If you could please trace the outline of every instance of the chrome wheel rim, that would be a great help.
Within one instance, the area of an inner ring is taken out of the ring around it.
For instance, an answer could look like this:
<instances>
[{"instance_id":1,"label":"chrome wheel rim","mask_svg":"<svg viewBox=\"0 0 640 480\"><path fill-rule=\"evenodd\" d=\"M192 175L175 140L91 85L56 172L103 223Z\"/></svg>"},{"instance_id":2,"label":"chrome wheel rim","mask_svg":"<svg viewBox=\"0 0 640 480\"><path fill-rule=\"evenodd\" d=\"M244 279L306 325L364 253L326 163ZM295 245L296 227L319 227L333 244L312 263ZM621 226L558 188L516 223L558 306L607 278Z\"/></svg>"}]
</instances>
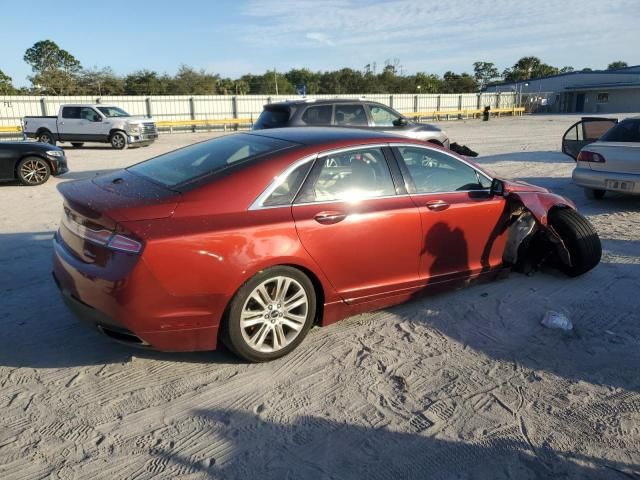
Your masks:
<instances>
[{"instance_id":1,"label":"chrome wheel rim","mask_svg":"<svg viewBox=\"0 0 640 480\"><path fill-rule=\"evenodd\" d=\"M115 148L119 149L123 147L124 145L125 140L122 135L118 134L112 138L112 144Z\"/></svg>"},{"instance_id":2,"label":"chrome wheel rim","mask_svg":"<svg viewBox=\"0 0 640 480\"><path fill-rule=\"evenodd\" d=\"M27 160L21 167L20 171L22 179L26 182L30 184L35 184L40 183L46 180L47 174L47 167L42 161L32 160Z\"/></svg>"},{"instance_id":3,"label":"chrome wheel rim","mask_svg":"<svg viewBox=\"0 0 640 480\"><path fill-rule=\"evenodd\" d=\"M51 138L46 134L44 134L40 136L40 142L43 143L49 143L51 142Z\"/></svg>"},{"instance_id":4,"label":"chrome wheel rim","mask_svg":"<svg viewBox=\"0 0 640 480\"><path fill-rule=\"evenodd\" d=\"M241 312L240 327L243 339L250 348L261 353L272 353L283 349L297 338L305 325L309 310L309 301L308 296L302 285L293 278L284 276L277 276L264 281L253 290L245 302Z\"/></svg>"}]
</instances>

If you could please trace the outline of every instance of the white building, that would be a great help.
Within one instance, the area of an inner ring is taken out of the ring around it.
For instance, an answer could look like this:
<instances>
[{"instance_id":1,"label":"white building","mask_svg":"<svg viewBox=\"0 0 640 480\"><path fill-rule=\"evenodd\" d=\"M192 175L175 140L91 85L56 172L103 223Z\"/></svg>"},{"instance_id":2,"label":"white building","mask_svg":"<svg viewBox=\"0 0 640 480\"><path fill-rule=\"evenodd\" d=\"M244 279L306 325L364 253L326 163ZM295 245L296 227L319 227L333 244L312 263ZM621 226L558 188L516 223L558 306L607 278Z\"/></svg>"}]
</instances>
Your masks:
<instances>
[{"instance_id":1,"label":"white building","mask_svg":"<svg viewBox=\"0 0 640 480\"><path fill-rule=\"evenodd\" d=\"M588 72L579 71L532 79L520 82L504 83L488 86L486 92L515 92L522 96L522 103L526 106L527 102L534 103L538 106L537 110L558 113L609 113L640 112L640 65L620 69Z\"/></svg>"}]
</instances>

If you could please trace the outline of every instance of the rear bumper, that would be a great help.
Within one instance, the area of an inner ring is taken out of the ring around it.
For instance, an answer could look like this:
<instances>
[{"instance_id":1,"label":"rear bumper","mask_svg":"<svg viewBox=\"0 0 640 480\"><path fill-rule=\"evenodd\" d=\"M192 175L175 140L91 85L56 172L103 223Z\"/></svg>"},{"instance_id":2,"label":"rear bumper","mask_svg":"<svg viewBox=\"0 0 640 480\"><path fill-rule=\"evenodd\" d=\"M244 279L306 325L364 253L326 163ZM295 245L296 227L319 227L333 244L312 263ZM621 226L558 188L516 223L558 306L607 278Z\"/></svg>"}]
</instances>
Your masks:
<instances>
[{"instance_id":1,"label":"rear bumper","mask_svg":"<svg viewBox=\"0 0 640 480\"><path fill-rule=\"evenodd\" d=\"M213 314L200 308L189 308L189 299L177 298L162 290L158 281L149 274L142 262L125 278L114 278L114 271L100 272L98 267L85 264L70 253L56 233L53 242L53 276L67 306L82 322L121 343L165 351L194 351L213 350L217 347L218 325L213 325Z\"/></svg>"},{"instance_id":2,"label":"rear bumper","mask_svg":"<svg viewBox=\"0 0 640 480\"><path fill-rule=\"evenodd\" d=\"M573 182L577 185L587 188L602 190L618 191L630 194L640 195L640 174L631 174L592 170L588 168L576 167L573 172L572 176ZM612 188L606 184L608 180L622 182L633 182L634 186L633 190L629 190L618 188Z\"/></svg>"}]
</instances>

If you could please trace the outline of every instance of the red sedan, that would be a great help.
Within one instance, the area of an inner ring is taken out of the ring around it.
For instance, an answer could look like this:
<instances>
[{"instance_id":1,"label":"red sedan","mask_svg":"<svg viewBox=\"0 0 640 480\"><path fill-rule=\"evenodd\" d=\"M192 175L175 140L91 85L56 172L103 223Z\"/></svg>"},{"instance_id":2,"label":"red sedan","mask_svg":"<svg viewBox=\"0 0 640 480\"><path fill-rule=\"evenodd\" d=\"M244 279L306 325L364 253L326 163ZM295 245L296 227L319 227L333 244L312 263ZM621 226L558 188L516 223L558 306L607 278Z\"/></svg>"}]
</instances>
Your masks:
<instances>
[{"instance_id":1,"label":"red sedan","mask_svg":"<svg viewBox=\"0 0 640 480\"><path fill-rule=\"evenodd\" d=\"M70 309L115 340L168 351L215 350L219 340L248 361L264 361L283 356L296 347L313 324L326 325L353 314L397 304L433 286L447 286L479 277L494 276L506 267L529 269L550 261L573 277L596 266L602 253L599 238L590 223L576 211L571 201L536 186L498 181L469 160L436 146L404 138L349 129L295 128L233 134L182 148L116 172L82 181L63 183L59 188L65 200L62 222L54 240L54 277Z\"/></svg>"}]
</instances>

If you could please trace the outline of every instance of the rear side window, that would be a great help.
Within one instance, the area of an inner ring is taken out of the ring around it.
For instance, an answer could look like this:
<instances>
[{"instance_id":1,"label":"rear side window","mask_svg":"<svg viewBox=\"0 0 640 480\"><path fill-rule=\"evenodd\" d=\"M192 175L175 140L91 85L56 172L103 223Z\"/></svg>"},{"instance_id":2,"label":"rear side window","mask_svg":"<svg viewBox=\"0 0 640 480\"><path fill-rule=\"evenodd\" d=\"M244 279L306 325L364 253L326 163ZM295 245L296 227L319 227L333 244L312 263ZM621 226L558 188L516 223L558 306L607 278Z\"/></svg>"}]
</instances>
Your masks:
<instances>
[{"instance_id":1,"label":"rear side window","mask_svg":"<svg viewBox=\"0 0 640 480\"><path fill-rule=\"evenodd\" d=\"M320 105L307 108L302 116L302 121L309 125L330 125L332 117L332 105Z\"/></svg>"},{"instance_id":2,"label":"rear side window","mask_svg":"<svg viewBox=\"0 0 640 480\"><path fill-rule=\"evenodd\" d=\"M81 108L79 107L63 107L62 112L62 117L68 119L80 119L80 112Z\"/></svg>"},{"instance_id":3,"label":"rear side window","mask_svg":"<svg viewBox=\"0 0 640 480\"><path fill-rule=\"evenodd\" d=\"M285 127L288 123L290 115L290 109L286 108L266 108L260 115L253 127L254 130L273 128Z\"/></svg>"},{"instance_id":4,"label":"rear side window","mask_svg":"<svg viewBox=\"0 0 640 480\"><path fill-rule=\"evenodd\" d=\"M313 164L312 160L309 160L295 169L288 175L284 178L278 180L279 184L263 203L263 206L274 206L287 205L291 203L301 186L308 172Z\"/></svg>"},{"instance_id":5,"label":"rear side window","mask_svg":"<svg viewBox=\"0 0 640 480\"><path fill-rule=\"evenodd\" d=\"M364 106L359 104L355 105L338 105L335 106L335 124L338 126L368 126L368 121Z\"/></svg>"},{"instance_id":6,"label":"rear side window","mask_svg":"<svg viewBox=\"0 0 640 480\"><path fill-rule=\"evenodd\" d=\"M296 144L282 140L246 134L236 134L222 137L183 148L151 159L127 168L131 172L146 177L156 182L171 188L192 180L221 171L230 166L238 163L247 161L258 156L287 148Z\"/></svg>"},{"instance_id":7,"label":"rear side window","mask_svg":"<svg viewBox=\"0 0 640 480\"><path fill-rule=\"evenodd\" d=\"M640 142L640 119L627 119L619 123L612 128L600 138L601 141L612 142Z\"/></svg>"}]
</instances>

